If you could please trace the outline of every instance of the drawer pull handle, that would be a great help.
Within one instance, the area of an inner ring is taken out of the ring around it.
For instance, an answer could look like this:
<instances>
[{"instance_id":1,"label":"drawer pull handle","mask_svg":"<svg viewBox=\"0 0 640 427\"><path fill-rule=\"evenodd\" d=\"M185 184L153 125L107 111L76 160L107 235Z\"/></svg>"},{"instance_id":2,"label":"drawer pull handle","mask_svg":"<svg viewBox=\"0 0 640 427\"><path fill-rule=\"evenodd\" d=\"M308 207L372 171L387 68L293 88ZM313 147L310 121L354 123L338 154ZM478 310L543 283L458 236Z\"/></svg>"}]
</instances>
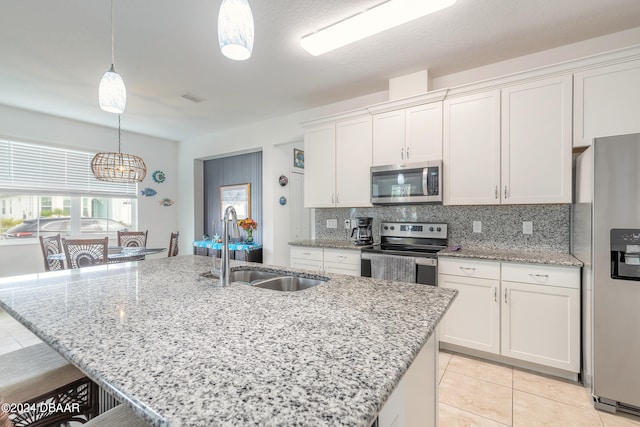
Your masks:
<instances>
[{"instance_id":1,"label":"drawer pull handle","mask_svg":"<svg viewBox=\"0 0 640 427\"><path fill-rule=\"evenodd\" d=\"M494 287L494 302L497 302L497 287Z\"/></svg>"},{"instance_id":2,"label":"drawer pull handle","mask_svg":"<svg viewBox=\"0 0 640 427\"><path fill-rule=\"evenodd\" d=\"M469 271L472 273L475 272L476 268L468 267L460 267L462 266L458 267L464 272Z\"/></svg>"},{"instance_id":3,"label":"drawer pull handle","mask_svg":"<svg viewBox=\"0 0 640 427\"><path fill-rule=\"evenodd\" d=\"M530 276L534 278L542 278L546 279L549 278L549 275L545 274L537 274L529 273Z\"/></svg>"},{"instance_id":4,"label":"drawer pull handle","mask_svg":"<svg viewBox=\"0 0 640 427\"><path fill-rule=\"evenodd\" d=\"M337 258L342 259L346 259L347 257L343 255L338 255Z\"/></svg>"},{"instance_id":5,"label":"drawer pull handle","mask_svg":"<svg viewBox=\"0 0 640 427\"><path fill-rule=\"evenodd\" d=\"M303 255L308 256L310 256L312 254L308 252L304 252Z\"/></svg>"}]
</instances>

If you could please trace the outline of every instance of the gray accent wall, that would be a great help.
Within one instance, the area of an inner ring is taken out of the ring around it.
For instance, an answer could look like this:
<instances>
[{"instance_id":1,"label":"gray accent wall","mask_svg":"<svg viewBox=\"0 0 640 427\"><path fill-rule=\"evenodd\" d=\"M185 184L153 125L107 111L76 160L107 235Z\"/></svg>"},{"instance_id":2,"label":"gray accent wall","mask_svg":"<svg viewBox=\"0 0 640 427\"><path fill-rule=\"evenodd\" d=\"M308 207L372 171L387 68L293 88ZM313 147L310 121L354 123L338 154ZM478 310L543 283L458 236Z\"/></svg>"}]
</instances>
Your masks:
<instances>
[{"instance_id":1,"label":"gray accent wall","mask_svg":"<svg viewBox=\"0 0 640 427\"><path fill-rule=\"evenodd\" d=\"M374 218L373 233L376 244L380 241L379 230L381 221L443 222L448 224L449 244L467 247L513 250L546 251L569 253L570 245L570 204L548 204L544 205L465 206L421 205L380 206L368 208L338 208L316 209L315 218L315 239L349 239L349 233L344 228L344 220L361 216ZM522 221L532 221L534 234L526 235L522 232ZM327 219L337 219L338 229L327 229L326 224ZM473 221L482 221L482 233L473 233Z\"/></svg>"},{"instance_id":2,"label":"gray accent wall","mask_svg":"<svg viewBox=\"0 0 640 427\"><path fill-rule=\"evenodd\" d=\"M250 205L250 216L258 223L258 227L253 234L254 240L262 244L262 227L264 223L262 215L263 206L262 191L262 151L204 161L204 214L205 222L204 227L205 233L211 236L214 234L211 222L215 221L217 234L222 235L220 212L219 189L220 185L230 185L250 183L251 198ZM202 236L195 236L197 240Z\"/></svg>"}]
</instances>

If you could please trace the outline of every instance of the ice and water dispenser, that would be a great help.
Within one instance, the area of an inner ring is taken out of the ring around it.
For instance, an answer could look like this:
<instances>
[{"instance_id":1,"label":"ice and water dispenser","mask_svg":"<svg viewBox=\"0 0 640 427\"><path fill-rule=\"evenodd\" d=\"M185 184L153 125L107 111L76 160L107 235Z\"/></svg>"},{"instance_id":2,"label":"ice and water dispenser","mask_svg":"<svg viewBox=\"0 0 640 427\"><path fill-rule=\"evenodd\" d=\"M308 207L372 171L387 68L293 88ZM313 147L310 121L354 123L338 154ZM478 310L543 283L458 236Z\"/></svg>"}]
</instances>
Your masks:
<instances>
[{"instance_id":1,"label":"ice and water dispenser","mask_svg":"<svg viewBox=\"0 0 640 427\"><path fill-rule=\"evenodd\" d=\"M640 281L640 229L610 229L610 236L611 264L611 278L615 279Z\"/></svg>"}]
</instances>

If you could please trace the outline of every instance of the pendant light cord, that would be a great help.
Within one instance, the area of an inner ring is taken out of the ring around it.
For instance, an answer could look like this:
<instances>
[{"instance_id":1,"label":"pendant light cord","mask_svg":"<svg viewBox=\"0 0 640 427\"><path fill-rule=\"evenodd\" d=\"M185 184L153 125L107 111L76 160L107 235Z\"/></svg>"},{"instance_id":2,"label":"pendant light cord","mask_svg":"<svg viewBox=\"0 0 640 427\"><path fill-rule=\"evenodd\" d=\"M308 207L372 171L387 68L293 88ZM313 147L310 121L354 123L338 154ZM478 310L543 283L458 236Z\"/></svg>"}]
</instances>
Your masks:
<instances>
[{"instance_id":1,"label":"pendant light cord","mask_svg":"<svg viewBox=\"0 0 640 427\"><path fill-rule=\"evenodd\" d=\"M115 63L114 46L114 30L113 11L113 0L111 0L111 45L112 61L112 65L116 64Z\"/></svg>"},{"instance_id":2,"label":"pendant light cord","mask_svg":"<svg viewBox=\"0 0 640 427\"><path fill-rule=\"evenodd\" d=\"M122 115L118 114L118 152L120 155L121 151L121 116Z\"/></svg>"}]
</instances>

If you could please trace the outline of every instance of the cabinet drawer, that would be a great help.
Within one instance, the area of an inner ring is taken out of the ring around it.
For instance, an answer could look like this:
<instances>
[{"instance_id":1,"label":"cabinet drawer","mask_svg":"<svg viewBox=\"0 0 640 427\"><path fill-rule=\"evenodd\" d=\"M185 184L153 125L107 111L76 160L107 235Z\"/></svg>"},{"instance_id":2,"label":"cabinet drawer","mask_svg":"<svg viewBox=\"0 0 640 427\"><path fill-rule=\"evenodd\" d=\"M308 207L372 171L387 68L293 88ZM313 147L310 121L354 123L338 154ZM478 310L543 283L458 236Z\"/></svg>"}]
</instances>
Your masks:
<instances>
[{"instance_id":1,"label":"cabinet drawer","mask_svg":"<svg viewBox=\"0 0 640 427\"><path fill-rule=\"evenodd\" d=\"M580 285L580 269L575 267L556 266L552 265L531 264L502 263L502 280L505 281L543 285L562 287L566 288L579 289Z\"/></svg>"},{"instance_id":2,"label":"cabinet drawer","mask_svg":"<svg viewBox=\"0 0 640 427\"><path fill-rule=\"evenodd\" d=\"M307 260L314 260L322 262L323 260L323 249L314 247L302 247L290 246L290 257L293 258Z\"/></svg>"},{"instance_id":3,"label":"cabinet drawer","mask_svg":"<svg viewBox=\"0 0 640 427\"><path fill-rule=\"evenodd\" d=\"M500 262L496 261L482 261L464 258L459 259L443 258L442 257L438 259L438 274L445 274L479 278L496 279L500 279Z\"/></svg>"},{"instance_id":4,"label":"cabinet drawer","mask_svg":"<svg viewBox=\"0 0 640 427\"><path fill-rule=\"evenodd\" d=\"M349 275L354 276L360 276L360 266L351 264L340 263L328 262L325 261L324 266L324 271L329 273L333 273Z\"/></svg>"},{"instance_id":5,"label":"cabinet drawer","mask_svg":"<svg viewBox=\"0 0 640 427\"><path fill-rule=\"evenodd\" d=\"M360 255L361 255L360 251L352 250L346 250L324 249L324 262L345 264L356 265L360 266L361 259Z\"/></svg>"}]
</instances>

